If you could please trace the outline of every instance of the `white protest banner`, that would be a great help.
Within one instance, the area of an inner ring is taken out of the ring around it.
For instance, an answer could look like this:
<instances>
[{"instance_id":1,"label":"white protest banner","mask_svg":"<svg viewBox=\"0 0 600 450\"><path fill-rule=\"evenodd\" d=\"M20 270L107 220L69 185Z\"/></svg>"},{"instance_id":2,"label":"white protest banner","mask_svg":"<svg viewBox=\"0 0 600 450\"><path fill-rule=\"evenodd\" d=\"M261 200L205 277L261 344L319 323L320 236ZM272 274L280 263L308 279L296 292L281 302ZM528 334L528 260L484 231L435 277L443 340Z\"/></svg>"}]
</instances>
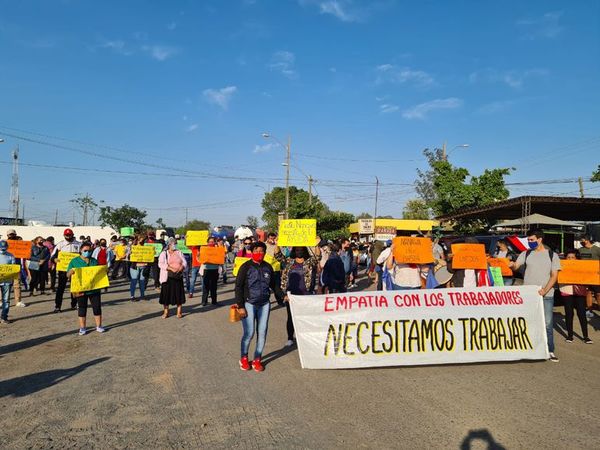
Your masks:
<instances>
[{"instance_id":1,"label":"white protest banner","mask_svg":"<svg viewBox=\"0 0 600 450\"><path fill-rule=\"evenodd\" d=\"M315 369L354 368L388 366L464 363L531 359L540 360L549 358L547 346L542 299L536 286L453 288L449 289L364 292L304 296L290 295L290 302L302 368Z\"/></svg>"}]
</instances>

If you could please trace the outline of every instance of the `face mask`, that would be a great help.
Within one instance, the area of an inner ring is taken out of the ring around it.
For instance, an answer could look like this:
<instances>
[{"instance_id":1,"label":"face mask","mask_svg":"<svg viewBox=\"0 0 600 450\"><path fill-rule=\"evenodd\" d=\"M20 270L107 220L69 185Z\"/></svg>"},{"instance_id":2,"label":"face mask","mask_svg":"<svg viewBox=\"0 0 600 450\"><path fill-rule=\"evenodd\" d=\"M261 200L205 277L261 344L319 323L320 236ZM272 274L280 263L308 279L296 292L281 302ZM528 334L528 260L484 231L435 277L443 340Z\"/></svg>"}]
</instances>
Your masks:
<instances>
[{"instance_id":1,"label":"face mask","mask_svg":"<svg viewBox=\"0 0 600 450\"><path fill-rule=\"evenodd\" d=\"M66 241L71 242L74 240L74 237L72 236L68 237L65 237Z\"/></svg>"},{"instance_id":2,"label":"face mask","mask_svg":"<svg viewBox=\"0 0 600 450\"><path fill-rule=\"evenodd\" d=\"M83 251L82 254L83 257L86 258L90 258L91 254L91 251Z\"/></svg>"},{"instance_id":3,"label":"face mask","mask_svg":"<svg viewBox=\"0 0 600 450\"><path fill-rule=\"evenodd\" d=\"M246 245L245 244L245 249L248 250L250 250L251 246L250 244Z\"/></svg>"},{"instance_id":4,"label":"face mask","mask_svg":"<svg viewBox=\"0 0 600 450\"><path fill-rule=\"evenodd\" d=\"M257 263L261 263L264 259L264 254L262 253L253 253L252 256L252 260Z\"/></svg>"},{"instance_id":5,"label":"face mask","mask_svg":"<svg viewBox=\"0 0 600 450\"><path fill-rule=\"evenodd\" d=\"M532 241L534 242L528 242L529 248L532 249L536 249L538 246L538 242L536 241Z\"/></svg>"}]
</instances>

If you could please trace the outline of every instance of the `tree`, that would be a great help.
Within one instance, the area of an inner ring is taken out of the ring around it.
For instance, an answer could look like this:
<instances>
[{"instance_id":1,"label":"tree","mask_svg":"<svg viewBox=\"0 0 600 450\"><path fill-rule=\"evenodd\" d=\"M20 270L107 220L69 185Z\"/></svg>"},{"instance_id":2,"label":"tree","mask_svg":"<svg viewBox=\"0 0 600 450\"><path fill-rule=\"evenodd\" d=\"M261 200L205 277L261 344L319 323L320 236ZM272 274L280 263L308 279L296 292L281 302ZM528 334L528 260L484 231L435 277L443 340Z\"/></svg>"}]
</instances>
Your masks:
<instances>
[{"instance_id":1,"label":"tree","mask_svg":"<svg viewBox=\"0 0 600 450\"><path fill-rule=\"evenodd\" d=\"M317 231L321 238L327 240L336 240L342 237L348 237L350 234L348 228L350 224L355 222L355 216L349 213L336 211L329 211L317 218Z\"/></svg>"},{"instance_id":2,"label":"tree","mask_svg":"<svg viewBox=\"0 0 600 450\"><path fill-rule=\"evenodd\" d=\"M253 215L246 217L247 225L250 227L255 229L258 228L259 224L259 219L255 216L251 216Z\"/></svg>"},{"instance_id":3,"label":"tree","mask_svg":"<svg viewBox=\"0 0 600 450\"><path fill-rule=\"evenodd\" d=\"M430 218L429 209L424 201L420 199L411 199L413 200L408 200L404 207L402 215L403 219L426 220Z\"/></svg>"},{"instance_id":4,"label":"tree","mask_svg":"<svg viewBox=\"0 0 600 450\"><path fill-rule=\"evenodd\" d=\"M162 218L158 218L156 221L157 227L160 229L166 229L167 227L165 223Z\"/></svg>"},{"instance_id":5,"label":"tree","mask_svg":"<svg viewBox=\"0 0 600 450\"><path fill-rule=\"evenodd\" d=\"M210 230L210 223L202 220L196 219L189 221L183 226L176 229L176 234L185 234L189 230Z\"/></svg>"},{"instance_id":6,"label":"tree","mask_svg":"<svg viewBox=\"0 0 600 450\"><path fill-rule=\"evenodd\" d=\"M100 212L99 219L102 226L109 226L117 231L124 227L132 227L138 231L147 227L144 221L147 214L146 211L141 210L126 204L119 208L113 208L109 206L100 208Z\"/></svg>"},{"instance_id":7,"label":"tree","mask_svg":"<svg viewBox=\"0 0 600 450\"><path fill-rule=\"evenodd\" d=\"M362 212L357 216L356 217L357 220L364 219L368 219L372 218L372 215L366 212Z\"/></svg>"},{"instance_id":8,"label":"tree","mask_svg":"<svg viewBox=\"0 0 600 450\"><path fill-rule=\"evenodd\" d=\"M308 192L295 186L289 186L290 195L288 219L317 218L329 209L317 196L312 196L312 202L308 200L310 197ZM285 212L285 188L280 187L276 187L269 192L266 192L262 202L263 213L262 218L268 231L278 231L278 214Z\"/></svg>"},{"instance_id":9,"label":"tree","mask_svg":"<svg viewBox=\"0 0 600 450\"><path fill-rule=\"evenodd\" d=\"M84 195L86 196L80 195L69 201L75 204L82 213L82 225L86 227L89 223L88 219L93 213L96 209L98 205L89 194Z\"/></svg>"},{"instance_id":10,"label":"tree","mask_svg":"<svg viewBox=\"0 0 600 450\"><path fill-rule=\"evenodd\" d=\"M454 166L444 158L439 148L432 151L427 149L423 152L429 163L430 169L426 172L418 171L419 178L416 182L416 189L420 197L436 216L447 215L459 209L468 207L483 206L499 201L507 199L510 193L505 186L504 177L514 170L509 168L487 169L479 176L471 176L467 169ZM461 232L470 233L488 228L493 224L477 219L465 219L457 221L454 228Z\"/></svg>"},{"instance_id":11,"label":"tree","mask_svg":"<svg viewBox=\"0 0 600 450\"><path fill-rule=\"evenodd\" d=\"M598 165L597 171L593 172L591 179L592 182L599 182L600 180L600 165Z\"/></svg>"}]
</instances>

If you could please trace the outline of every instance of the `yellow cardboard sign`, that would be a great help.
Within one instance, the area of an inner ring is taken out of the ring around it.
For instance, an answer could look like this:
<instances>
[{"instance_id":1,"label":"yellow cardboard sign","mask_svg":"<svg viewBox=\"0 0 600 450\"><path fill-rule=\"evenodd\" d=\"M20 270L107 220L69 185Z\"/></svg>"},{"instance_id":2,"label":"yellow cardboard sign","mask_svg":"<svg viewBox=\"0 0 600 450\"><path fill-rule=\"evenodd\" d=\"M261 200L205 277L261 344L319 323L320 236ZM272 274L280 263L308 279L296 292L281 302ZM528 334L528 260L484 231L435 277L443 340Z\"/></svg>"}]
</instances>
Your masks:
<instances>
[{"instance_id":1,"label":"yellow cardboard sign","mask_svg":"<svg viewBox=\"0 0 600 450\"><path fill-rule=\"evenodd\" d=\"M0 282L9 282L13 280L18 277L21 268L19 264L2 264L0 267Z\"/></svg>"},{"instance_id":2,"label":"yellow cardboard sign","mask_svg":"<svg viewBox=\"0 0 600 450\"><path fill-rule=\"evenodd\" d=\"M278 246L287 246L291 247L298 246L312 247L316 245L316 219L293 219L291 220L282 220L279 227L278 242Z\"/></svg>"},{"instance_id":3,"label":"yellow cardboard sign","mask_svg":"<svg viewBox=\"0 0 600 450\"><path fill-rule=\"evenodd\" d=\"M234 261L234 266L232 272L234 276L237 276L240 266L246 262L251 260L251 258L241 257L236 257Z\"/></svg>"},{"instance_id":4,"label":"yellow cardboard sign","mask_svg":"<svg viewBox=\"0 0 600 450\"><path fill-rule=\"evenodd\" d=\"M153 246L133 245L131 248L130 258L130 262L143 263L153 263L155 256L155 249Z\"/></svg>"},{"instance_id":5,"label":"yellow cardboard sign","mask_svg":"<svg viewBox=\"0 0 600 450\"><path fill-rule=\"evenodd\" d=\"M107 274L107 266L101 265L102 266L97 266L74 268L74 273L71 278L71 282L70 289L72 293L79 293L104 288L109 286L109 282Z\"/></svg>"},{"instance_id":6,"label":"yellow cardboard sign","mask_svg":"<svg viewBox=\"0 0 600 450\"><path fill-rule=\"evenodd\" d=\"M78 253L68 252L62 252L62 250L59 254L57 261L57 271L64 272L68 271L67 270L68 266L72 259L79 256L79 254Z\"/></svg>"},{"instance_id":7,"label":"yellow cardboard sign","mask_svg":"<svg viewBox=\"0 0 600 450\"><path fill-rule=\"evenodd\" d=\"M281 271L281 265L279 261L272 256L267 254L265 254L264 259L265 262L269 263L272 267L274 272L278 272Z\"/></svg>"},{"instance_id":8,"label":"yellow cardboard sign","mask_svg":"<svg viewBox=\"0 0 600 450\"><path fill-rule=\"evenodd\" d=\"M187 247L196 246L206 245L209 237L209 231L205 230L199 231L191 230L186 232L185 239L185 243Z\"/></svg>"}]
</instances>

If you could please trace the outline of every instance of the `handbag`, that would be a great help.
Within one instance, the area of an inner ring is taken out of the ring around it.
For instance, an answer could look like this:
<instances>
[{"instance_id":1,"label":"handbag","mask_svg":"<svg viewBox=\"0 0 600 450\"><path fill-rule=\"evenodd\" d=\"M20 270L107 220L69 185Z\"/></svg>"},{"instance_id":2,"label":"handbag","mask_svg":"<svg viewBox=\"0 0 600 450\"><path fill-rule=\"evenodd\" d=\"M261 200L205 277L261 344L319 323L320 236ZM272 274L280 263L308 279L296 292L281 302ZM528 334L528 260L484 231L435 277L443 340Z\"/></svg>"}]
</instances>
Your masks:
<instances>
[{"instance_id":1,"label":"handbag","mask_svg":"<svg viewBox=\"0 0 600 450\"><path fill-rule=\"evenodd\" d=\"M229 322L234 323L240 321L241 319L240 313L239 313L237 305L233 305L230 307L229 314Z\"/></svg>"}]
</instances>

